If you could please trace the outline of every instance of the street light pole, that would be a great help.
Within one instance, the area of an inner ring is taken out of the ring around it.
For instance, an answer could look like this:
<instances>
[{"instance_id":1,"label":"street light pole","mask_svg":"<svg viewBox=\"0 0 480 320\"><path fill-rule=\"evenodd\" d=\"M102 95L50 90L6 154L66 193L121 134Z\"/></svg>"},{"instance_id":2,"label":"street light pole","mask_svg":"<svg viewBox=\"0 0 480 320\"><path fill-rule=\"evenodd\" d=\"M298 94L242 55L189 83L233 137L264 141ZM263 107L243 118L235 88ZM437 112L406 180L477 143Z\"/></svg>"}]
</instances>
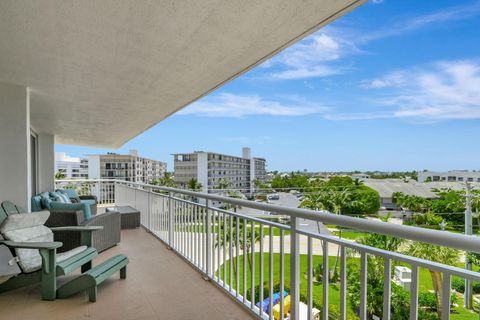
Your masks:
<instances>
[{"instance_id":1,"label":"street light pole","mask_svg":"<svg viewBox=\"0 0 480 320\"><path fill-rule=\"evenodd\" d=\"M466 185L466 200L465 223L465 235L472 235L472 210L471 197L472 199L471 190L471 185L467 180ZM472 281L468 279L465 279L465 288L464 303L464 307L468 309L472 309L473 302L472 287ZM468 251L465 261L465 270L472 270L472 265L468 257Z\"/></svg>"}]
</instances>

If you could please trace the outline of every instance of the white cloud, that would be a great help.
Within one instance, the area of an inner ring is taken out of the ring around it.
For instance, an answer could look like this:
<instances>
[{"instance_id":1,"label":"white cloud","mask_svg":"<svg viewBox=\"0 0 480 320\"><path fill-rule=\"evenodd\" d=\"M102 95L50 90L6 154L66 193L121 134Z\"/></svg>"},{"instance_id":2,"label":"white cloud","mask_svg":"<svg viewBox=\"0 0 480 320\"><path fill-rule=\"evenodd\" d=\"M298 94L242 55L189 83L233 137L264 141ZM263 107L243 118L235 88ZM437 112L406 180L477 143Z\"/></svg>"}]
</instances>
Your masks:
<instances>
[{"instance_id":1,"label":"white cloud","mask_svg":"<svg viewBox=\"0 0 480 320\"><path fill-rule=\"evenodd\" d=\"M381 90L382 97L376 99L376 105L384 107L383 111L377 112L334 114L326 115L326 119L337 120L357 120L387 118L410 118L423 121L432 121L462 119L480 119L480 63L476 61L446 61L433 64L427 67L394 72L377 79L363 82L362 87ZM388 90L388 95L383 91Z\"/></svg>"},{"instance_id":2,"label":"white cloud","mask_svg":"<svg viewBox=\"0 0 480 320\"><path fill-rule=\"evenodd\" d=\"M344 73L352 69L342 63L342 59L349 55L364 52L358 47L371 41L378 40L383 38L396 36L433 25L440 26L445 22L468 19L480 14L480 0L475 2L448 8L410 18L401 17L400 22L392 22L374 31L348 30L329 26L286 49L278 55L263 63L260 68L266 70L272 68L270 74L265 70L265 78L272 80L290 80L325 77ZM383 0L371 0L375 4L383 3ZM372 83L372 87L385 85L381 83Z\"/></svg>"},{"instance_id":3,"label":"white cloud","mask_svg":"<svg viewBox=\"0 0 480 320\"><path fill-rule=\"evenodd\" d=\"M326 112L328 108L316 104L312 104L295 97L286 98L286 103L271 100L267 100L257 95L236 95L228 93L220 93L206 100L196 102L176 114L188 115L193 114L214 117L241 117L259 115L282 116L300 116Z\"/></svg>"},{"instance_id":4,"label":"white cloud","mask_svg":"<svg viewBox=\"0 0 480 320\"><path fill-rule=\"evenodd\" d=\"M363 80L360 85L362 88L369 89L376 89L404 85L408 78L408 75L403 71L397 71L388 74L382 78L378 78L370 80Z\"/></svg>"},{"instance_id":5,"label":"white cloud","mask_svg":"<svg viewBox=\"0 0 480 320\"><path fill-rule=\"evenodd\" d=\"M290 69L283 71L276 72L271 74L269 78L276 80L286 80L301 79L317 77L324 77L338 74L342 73L342 68L336 68L322 65L318 65L318 66Z\"/></svg>"},{"instance_id":6,"label":"white cloud","mask_svg":"<svg viewBox=\"0 0 480 320\"><path fill-rule=\"evenodd\" d=\"M343 39L339 36L334 36L332 32L323 31L308 37L279 54L262 65L263 68L269 68L275 66L279 68L266 76L270 79L277 80L284 80L301 79L317 77L323 77L343 73L347 68L333 65L332 62L337 61L348 53L354 51L358 51L353 42Z\"/></svg>"}]
</instances>

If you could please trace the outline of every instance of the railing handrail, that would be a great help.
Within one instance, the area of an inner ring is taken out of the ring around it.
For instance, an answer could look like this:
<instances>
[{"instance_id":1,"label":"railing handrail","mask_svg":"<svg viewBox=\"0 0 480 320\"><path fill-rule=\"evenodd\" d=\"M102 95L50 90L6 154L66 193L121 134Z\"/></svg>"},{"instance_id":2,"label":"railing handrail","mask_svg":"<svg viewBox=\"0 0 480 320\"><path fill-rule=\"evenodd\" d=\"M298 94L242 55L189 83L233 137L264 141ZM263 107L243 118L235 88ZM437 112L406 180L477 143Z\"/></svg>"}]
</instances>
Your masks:
<instances>
[{"instance_id":1,"label":"railing handrail","mask_svg":"<svg viewBox=\"0 0 480 320\"><path fill-rule=\"evenodd\" d=\"M401 225L366 219L341 215L306 209L289 207L272 204L262 203L246 200L233 198L212 194L149 184L112 179L78 179L76 180L56 180L59 182L112 182L127 186L130 185L152 189L160 190L166 192L185 195L208 200L215 201L266 211L279 213L291 217L307 219L324 223L332 224L361 231L370 232L416 241L472 252L480 253L480 238L446 231L442 231L410 226Z\"/></svg>"}]
</instances>

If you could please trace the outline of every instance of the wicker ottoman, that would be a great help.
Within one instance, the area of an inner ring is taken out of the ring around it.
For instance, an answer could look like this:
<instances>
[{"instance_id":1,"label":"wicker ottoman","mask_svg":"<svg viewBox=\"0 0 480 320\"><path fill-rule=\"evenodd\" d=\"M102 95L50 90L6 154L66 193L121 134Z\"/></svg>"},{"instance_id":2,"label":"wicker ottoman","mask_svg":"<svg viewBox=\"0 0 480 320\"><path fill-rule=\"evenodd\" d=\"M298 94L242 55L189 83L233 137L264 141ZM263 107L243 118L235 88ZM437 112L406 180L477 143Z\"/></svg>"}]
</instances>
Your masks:
<instances>
[{"instance_id":1,"label":"wicker ottoman","mask_svg":"<svg viewBox=\"0 0 480 320\"><path fill-rule=\"evenodd\" d=\"M126 229L139 228L140 226L140 212L136 209L132 207L128 206L115 206L117 207L107 208L106 209L107 212L115 211L120 213L121 221L121 229Z\"/></svg>"}]
</instances>

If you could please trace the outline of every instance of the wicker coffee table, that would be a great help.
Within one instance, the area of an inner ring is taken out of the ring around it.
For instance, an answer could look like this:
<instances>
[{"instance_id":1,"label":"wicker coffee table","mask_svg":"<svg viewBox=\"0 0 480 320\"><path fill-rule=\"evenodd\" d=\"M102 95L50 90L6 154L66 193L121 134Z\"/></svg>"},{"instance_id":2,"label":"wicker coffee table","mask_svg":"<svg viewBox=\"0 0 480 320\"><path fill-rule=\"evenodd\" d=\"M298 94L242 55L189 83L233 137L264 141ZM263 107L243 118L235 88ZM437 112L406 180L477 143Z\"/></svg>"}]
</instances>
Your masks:
<instances>
[{"instance_id":1,"label":"wicker coffee table","mask_svg":"<svg viewBox=\"0 0 480 320\"><path fill-rule=\"evenodd\" d=\"M107 208L106 211L109 212L115 211L120 213L121 217L121 229L125 229L138 228L140 227L140 212L136 209L130 206L117 206L115 207Z\"/></svg>"}]
</instances>

